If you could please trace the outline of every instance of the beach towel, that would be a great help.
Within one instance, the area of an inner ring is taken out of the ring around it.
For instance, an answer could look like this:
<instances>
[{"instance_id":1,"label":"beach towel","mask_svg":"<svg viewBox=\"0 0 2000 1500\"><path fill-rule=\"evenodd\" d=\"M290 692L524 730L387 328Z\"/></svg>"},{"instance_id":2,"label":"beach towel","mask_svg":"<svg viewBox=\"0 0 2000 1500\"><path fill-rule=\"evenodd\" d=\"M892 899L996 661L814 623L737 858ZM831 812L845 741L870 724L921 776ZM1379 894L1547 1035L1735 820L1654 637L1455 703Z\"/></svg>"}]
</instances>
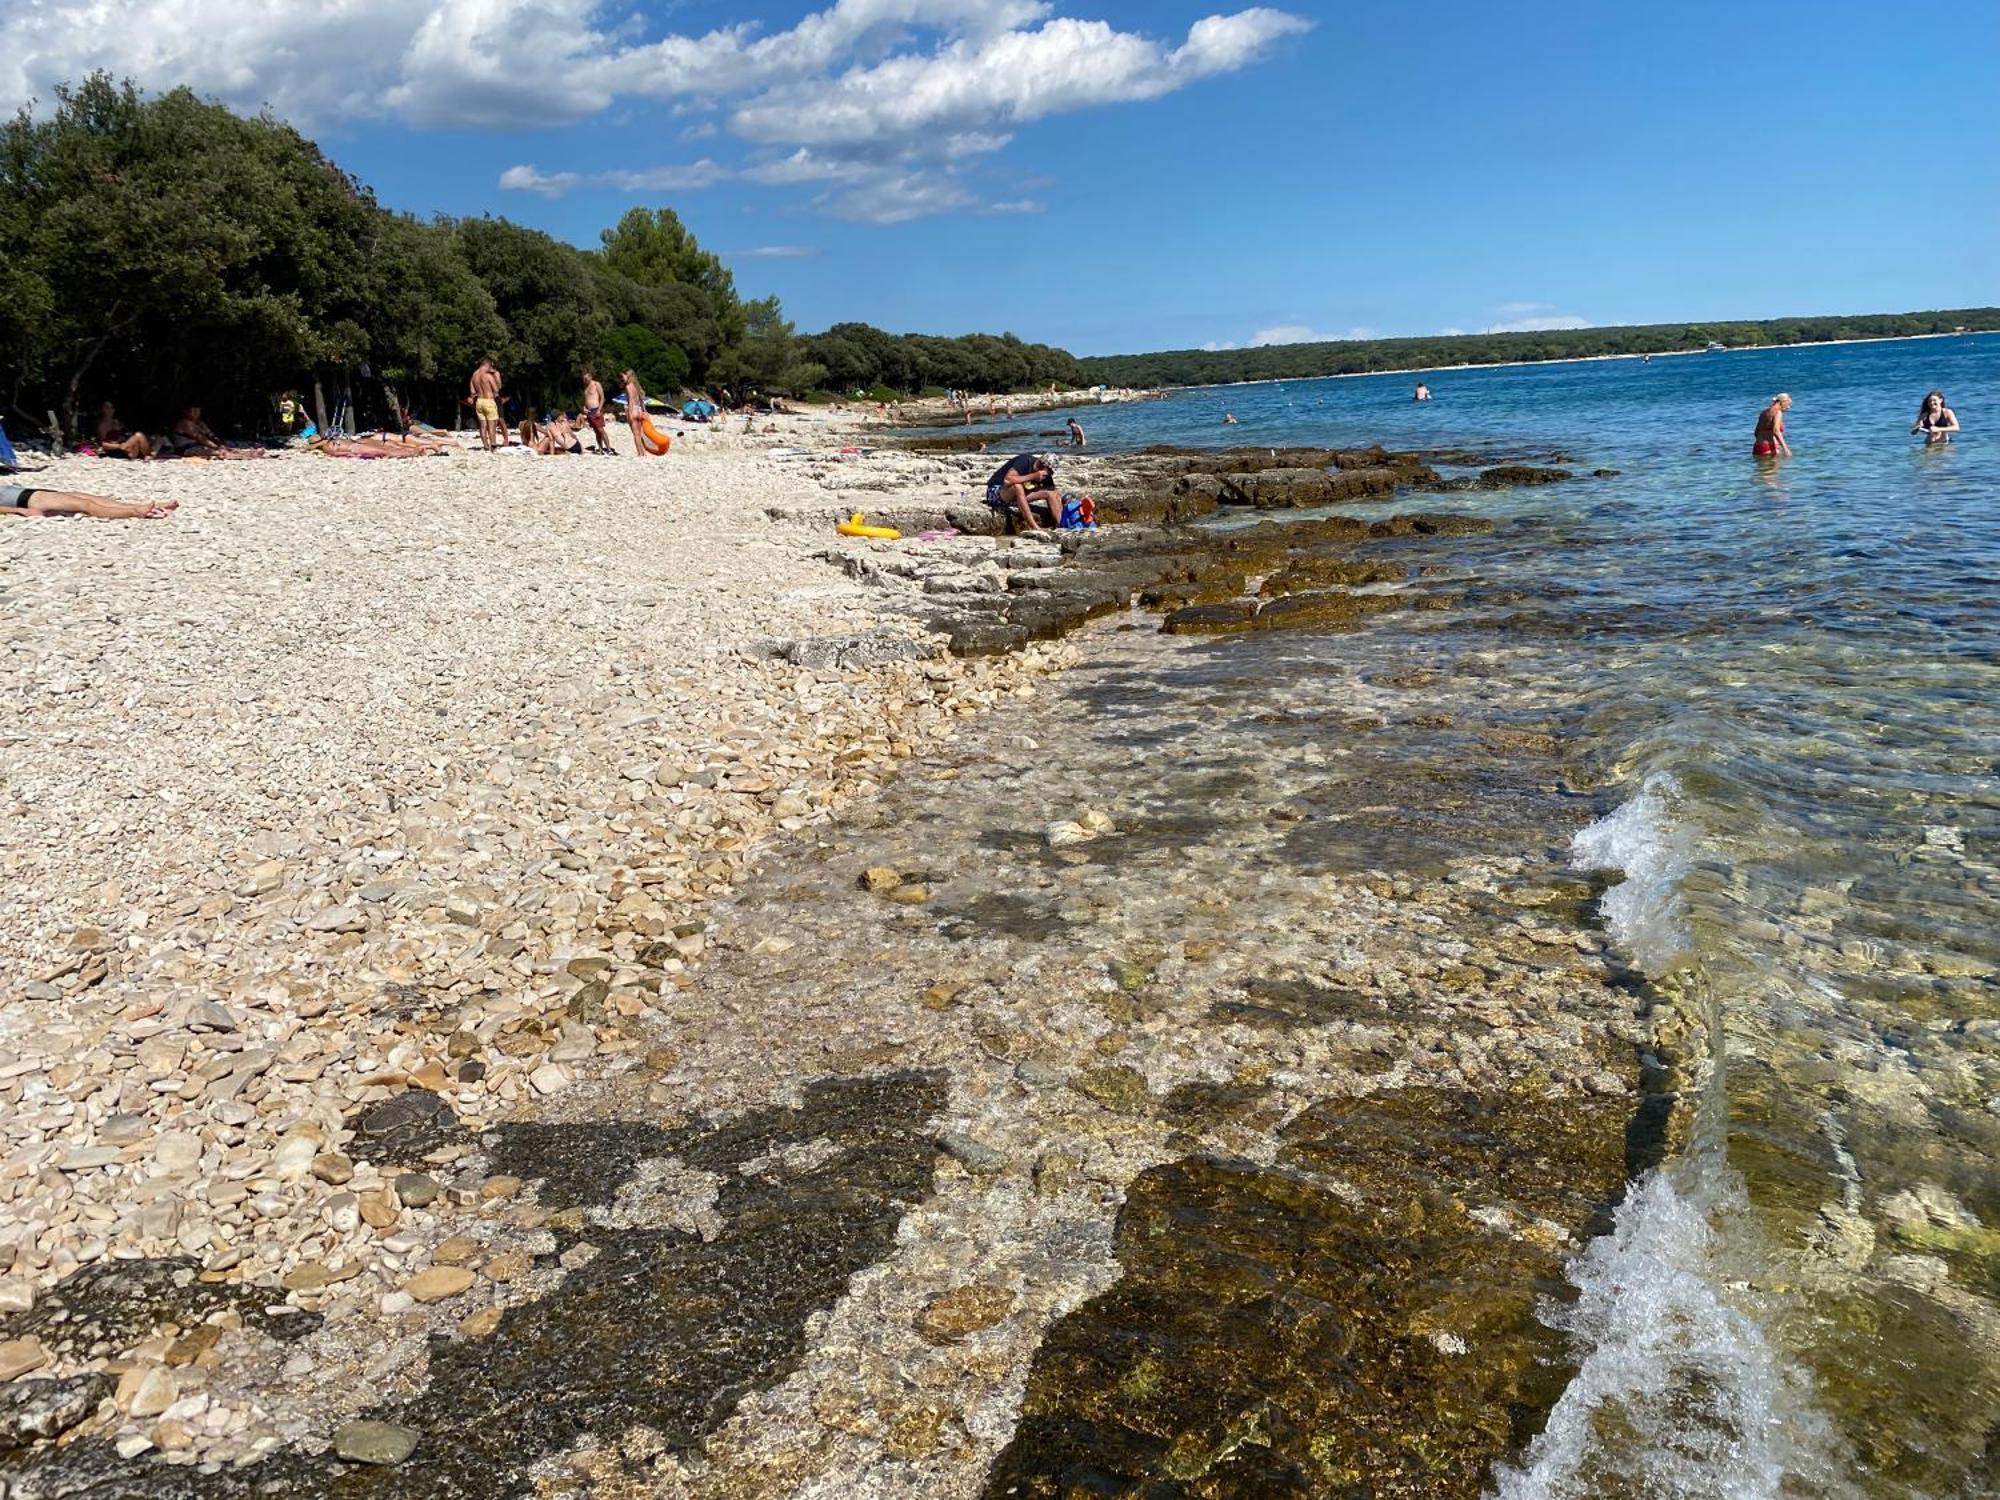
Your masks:
<instances>
[{"instance_id":1,"label":"beach towel","mask_svg":"<svg viewBox=\"0 0 2000 1500\"><path fill-rule=\"evenodd\" d=\"M5 433L4 424L0 424L0 471L13 472L20 468L19 460Z\"/></svg>"}]
</instances>

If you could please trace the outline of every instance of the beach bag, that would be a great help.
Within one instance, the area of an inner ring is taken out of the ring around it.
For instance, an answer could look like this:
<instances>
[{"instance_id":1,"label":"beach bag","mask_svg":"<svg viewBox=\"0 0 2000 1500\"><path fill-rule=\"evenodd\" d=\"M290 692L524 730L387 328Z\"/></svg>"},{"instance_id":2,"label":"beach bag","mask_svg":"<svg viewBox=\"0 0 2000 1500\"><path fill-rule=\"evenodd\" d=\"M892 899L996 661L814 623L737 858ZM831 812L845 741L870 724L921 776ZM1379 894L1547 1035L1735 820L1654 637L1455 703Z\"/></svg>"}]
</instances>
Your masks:
<instances>
[{"instance_id":1,"label":"beach bag","mask_svg":"<svg viewBox=\"0 0 2000 1500\"><path fill-rule=\"evenodd\" d=\"M1059 526L1064 529L1095 529L1094 502L1088 495L1078 496L1066 493L1062 497Z\"/></svg>"}]
</instances>

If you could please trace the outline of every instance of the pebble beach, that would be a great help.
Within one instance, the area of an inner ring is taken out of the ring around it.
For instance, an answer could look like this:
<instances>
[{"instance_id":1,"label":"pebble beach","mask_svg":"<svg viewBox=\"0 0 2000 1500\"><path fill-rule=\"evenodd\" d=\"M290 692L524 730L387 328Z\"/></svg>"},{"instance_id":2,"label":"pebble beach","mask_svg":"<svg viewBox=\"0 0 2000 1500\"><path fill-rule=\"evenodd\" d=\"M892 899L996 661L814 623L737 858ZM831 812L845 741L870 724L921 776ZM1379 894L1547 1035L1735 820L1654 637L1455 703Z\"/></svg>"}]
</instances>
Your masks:
<instances>
[{"instance_id":1,"label":"pebble beach","mask_svg":"<svg viewBox=\"0 0 2000 1500\"><path fill-rule=\"evenodd\" d=\"M79 1266L185 1256L204 1282L301 1300L358 1276L389 1298L422 1299L440 1187L381 1175L344 1154L356 1109L426 1089L473 1127L555 1093L639 1045L632 1031L703 956L705 906L733 889L767 843L872 790L897 762L1046 670L1049 650L971 665L947 658L824 560L845 486L869 466L839 427L800 417L778 435L693 431L666 460L480 454L365 463L291 452L255 462L158 464L68 458L34 475L40 485L182 502L171 521L25 521L4 531L6 834L0 857L0 1312L23 1313ZM199 1382L110 1345L58 1352L32 1335L0 1343L0 1379L124 1355L132 1442L232 1459L257 1446L247 1416L181 1397ZM451 1007L448 1030L411 1026L392 997ZM854 640L872 665L841 665ZM780 443L820 455L764 456Z\"/></svg>"}]
</instances>

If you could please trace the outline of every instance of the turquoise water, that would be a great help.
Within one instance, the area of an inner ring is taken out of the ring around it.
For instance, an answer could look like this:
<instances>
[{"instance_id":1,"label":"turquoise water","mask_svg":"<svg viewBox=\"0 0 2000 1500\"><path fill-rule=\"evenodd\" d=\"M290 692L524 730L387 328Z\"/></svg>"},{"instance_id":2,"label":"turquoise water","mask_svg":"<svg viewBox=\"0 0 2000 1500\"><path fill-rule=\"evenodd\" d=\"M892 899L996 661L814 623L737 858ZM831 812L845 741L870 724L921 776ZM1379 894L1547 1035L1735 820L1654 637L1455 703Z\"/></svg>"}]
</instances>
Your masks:
<instances>
[{"instance_id":1,"label":"turquoise water","mask_svg":"<svg viewBox=\"0 0 2000 1500\"><path fill-rule=\"evenodd\" d=\"M1608 1233L1573 1265L1577 1300L1548 1314L1571 1335L1581 1370L1542 1438L1495 1481L1506 1500L1608 1495L1945 1497L2000 1492L2000 496L2000 338L1962 338L1432 373L1433 402L1411 402L1412 375L1206 390L1081 413L1095 450L1170 443L1460 448L1617 474L1545 489L1445 497L1510 522L1480 554L1467 610L1410 627L1409 651L1436 664L1478 658L1490 690L1537 703L1560 727L1599 819L1573 835L1575 863L1624 872L1605 900L1606 925L1650 981L1662 1076L1684 1093L1693 1127L1677 1157L1636 1185ZM1778 390L1793 394L1791 461L1758 462L1748 452L1755 413ZM1928 389L1943 388L1967 431L1951 446L1926 449L1906 431Z\"/></svg>"}]
</instances>

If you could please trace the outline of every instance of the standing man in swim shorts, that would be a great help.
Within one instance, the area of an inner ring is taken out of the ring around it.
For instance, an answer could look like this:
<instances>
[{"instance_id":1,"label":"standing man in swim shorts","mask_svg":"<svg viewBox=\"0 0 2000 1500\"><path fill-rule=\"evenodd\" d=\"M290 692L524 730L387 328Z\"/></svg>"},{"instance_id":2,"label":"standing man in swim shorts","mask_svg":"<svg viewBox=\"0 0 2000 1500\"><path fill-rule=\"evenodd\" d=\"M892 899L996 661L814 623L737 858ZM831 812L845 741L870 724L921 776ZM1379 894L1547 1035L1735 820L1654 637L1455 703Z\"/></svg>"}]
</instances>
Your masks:
<instances>
[{"instance_id":1,"label":"standing man in swim shorts","mask_svg":"<svg viewBox=\"0 0 2000 1500\"><path fill-rule=\"evenodd\" d=\"M481 360L470 378L470 391L479 425L482 447L489 452L505 445L498 399L503 379L490 357Z\"/></svg>"},{"instance_id":2,"label":"standing man in swim shorts","mask_svg":"<svg viewBox=\"0 0 2000 1500\"><path fill-rule=\"evenodd\" d=\"M1792 407L1792 397L1787 393L1779 393L1760 414L1756 425L1753 442L1753 455L1759 457L1793 456L1785 432L1785 413Z\"/></svg>"},{"instance_id":3,"label":"standing man in swim shorts","mask_svg":"<svg viewBox=\"0 0 2000 1500\"><path fill-rule=\"evenodd\" d=\"M586 367L581 371L584 382L583 406L585 418L594 435L594 451L601 453L611 453L615 451L609 442L603 415L604 390L593 369Z\"/></svg>"}]
</instances>

